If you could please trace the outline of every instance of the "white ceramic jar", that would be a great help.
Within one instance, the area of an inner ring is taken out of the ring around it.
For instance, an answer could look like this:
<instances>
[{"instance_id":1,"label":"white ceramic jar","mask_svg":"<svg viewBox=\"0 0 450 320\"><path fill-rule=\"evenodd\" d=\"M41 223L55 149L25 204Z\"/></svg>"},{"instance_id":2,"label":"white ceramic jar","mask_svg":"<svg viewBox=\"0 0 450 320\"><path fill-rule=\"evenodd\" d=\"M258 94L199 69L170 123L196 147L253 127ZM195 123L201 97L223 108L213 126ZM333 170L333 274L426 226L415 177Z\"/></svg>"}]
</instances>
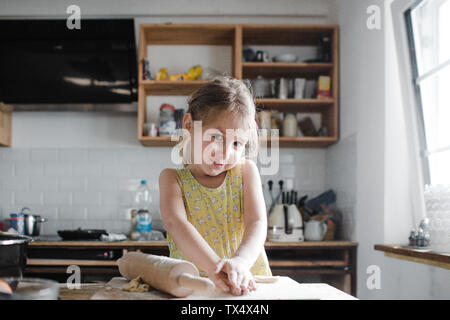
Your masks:
<instances>
[{"instance_id":1,"label":"white ceramic jar","mask_svg":"<svg viewBox=\"0 0 450 320\"><path fill-rule=\"evenodd\" d=\"M298 126L297 119L294 113L289 113L287 114L286 114L283 120L283 136L288 137L295 137L297 136Z\"/></svg>"}]
</instances>

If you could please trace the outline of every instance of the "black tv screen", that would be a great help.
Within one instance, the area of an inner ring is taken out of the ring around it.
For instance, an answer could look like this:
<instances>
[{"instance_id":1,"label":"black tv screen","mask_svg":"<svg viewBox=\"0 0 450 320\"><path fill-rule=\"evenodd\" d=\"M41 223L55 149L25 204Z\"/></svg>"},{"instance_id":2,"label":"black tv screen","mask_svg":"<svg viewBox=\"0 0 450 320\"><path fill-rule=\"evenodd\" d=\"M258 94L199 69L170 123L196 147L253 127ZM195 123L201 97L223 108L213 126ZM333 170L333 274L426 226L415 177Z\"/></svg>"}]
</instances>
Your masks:
<instances>
[{"instance_id":1,"label":"black tv screen","mask_svg":"<svg viewBox=\"0 0 450 320\"><path fill-rule=\"evenodd\" d=\"M99 20L81 20L81 29L67 29L66 20L0 20L0 101L11 104L34 104L83 103L129 103L137 100L137 66L134 21L131 19Z\"/></svg>"}]
</instances>

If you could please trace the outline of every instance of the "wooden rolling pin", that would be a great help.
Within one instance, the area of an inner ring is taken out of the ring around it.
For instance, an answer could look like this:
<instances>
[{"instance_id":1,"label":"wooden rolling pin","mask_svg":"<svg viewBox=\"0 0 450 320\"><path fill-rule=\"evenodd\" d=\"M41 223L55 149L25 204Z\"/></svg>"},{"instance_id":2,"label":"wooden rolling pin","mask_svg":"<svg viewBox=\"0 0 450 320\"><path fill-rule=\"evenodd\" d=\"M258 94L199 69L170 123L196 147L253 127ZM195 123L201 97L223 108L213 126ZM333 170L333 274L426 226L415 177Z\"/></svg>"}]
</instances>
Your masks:
<instances>
[{"instance_id":1,"label":"wooden rolling pin","mask_svg":"<svg viewBox=\"0 0 450 320\"><path fill-rule=\"evenodd\" d=\"M140 276L142 280L150 286L178 297L185 297L191 295L194 291L199 292L213 292L215 285L210 279L200 277L197 267L192 262L167 257L135 252L128 252L121 257L117 262L120 274L129 280L135 279L136 277Z\"/></svg>"}]
</instances>

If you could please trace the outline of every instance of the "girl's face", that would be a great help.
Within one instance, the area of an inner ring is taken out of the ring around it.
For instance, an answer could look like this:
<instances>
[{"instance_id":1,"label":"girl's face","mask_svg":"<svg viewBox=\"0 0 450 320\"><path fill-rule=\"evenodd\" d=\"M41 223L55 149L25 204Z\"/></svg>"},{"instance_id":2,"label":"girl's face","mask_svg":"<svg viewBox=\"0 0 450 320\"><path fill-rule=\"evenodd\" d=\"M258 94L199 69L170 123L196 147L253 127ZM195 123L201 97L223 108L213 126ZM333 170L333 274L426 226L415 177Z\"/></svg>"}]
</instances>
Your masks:
<instances>
[{"instance_id":1,"label":"girl's face","mask_svg":"<svg viewBox=\"0 0 450 320\"><path fill-rule=\"evenodd\" d=\"M201 131L199 123L194 123L190 114L186 114L183 120L183 128L187 129L190 133L191 139L191 162L199 168L205 175L216 176L230 169L236 165L242 157L245 150L245 146L248 141L249 136L248 131L243 129L243 122L242 118L226 110L224 110L213 116L214 118L206 122L201 122Z\"/></svg>"}]
</instances>

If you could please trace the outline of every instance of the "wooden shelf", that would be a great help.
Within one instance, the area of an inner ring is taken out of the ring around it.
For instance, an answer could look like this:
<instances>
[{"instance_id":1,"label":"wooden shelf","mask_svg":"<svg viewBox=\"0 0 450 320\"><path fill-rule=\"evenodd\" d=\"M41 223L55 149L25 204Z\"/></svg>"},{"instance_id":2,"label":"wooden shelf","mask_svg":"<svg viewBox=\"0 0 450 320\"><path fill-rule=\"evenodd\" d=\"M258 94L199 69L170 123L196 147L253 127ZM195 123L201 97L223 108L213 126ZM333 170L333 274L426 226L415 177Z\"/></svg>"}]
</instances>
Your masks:
<instances>
[{"instance_id":1,"label":"wooden shelf","mask_svg":"<svg viewBox=\"0 0 450 320\"><path fill-rule=\"evenodd\" d=\"M91 260L57 259L27 259L27 266L68 266L72 265L83 266L117 266L116 261L100 260Z\"/></svg>"},{"instance_id":2,"label":"wooden shelf","mask_svg":"<svg viewBox=\"0 0 450 320\"><path fill-rule=\"evenodd\" d=\"M339 139L336 137L285 137L281 136L278 141L279 147L292 148L321 148L326 147L336 142ZM266 145L271 146L273 140L269 139ZM261 144L265 145L265 143L261 138Z\"/></svg>"},{"instance_id":3,"label":"wooden shelf","mask_svg":"<svg viewBox=\"0 0 450 320\"><path fill-rule=\"evenodd\" d=\"M205 84L209 82L209 80L183 80L178 81L162 80L144 80L140 82L140 86L144 88L147 95L173 96L183 96L188 95L199 88Z\"/></svg>"},{"instance_id":4,"label":"wooden shelf","mask_svg":"<svg viewBox=\"0 0 450 320\"><path fill-rule=\"evenodd\" d=\"M173 146L177 144L177 141L171 141L171 137L157 137L141 136L140 139L141 143L145 146Z\"/></svg>"},{"instance_id":5,"label":"wooden shelf","mask_svg":"<svg viewBox=\"0 0 450 320\"><path fill-rule=\"evenodd\" d=\"M291 78L295 77L316 78L320 75L330 75L334 67L333 63L307 63L297 62L293 63L271 62L242 62L243 74L243 78L255 78L259 75L268 78L277 78L284 77Z\"/></svg>"},{"instance_id":6,"label":"wooden shelf","mask_svg":"<svg viewBox=\"0 0 450 320\"><path fill-rule=\"evenodd\" d=\"M356 242L334 240L336 241L306 241L298 242L300 241L292 242L284 242L266 241L264 245L266 249L275 250L273 249L278 249L282 250L287 249L312 249L310 248L319 249L323 249L346 248L352 248L357 247L358 243Z\"/></svg>"},{"instance_id":7,"label":"wooden shelf","mask_svg":"<svg viewBox=\"0 0 450 320\"><path fill-rule=\"evenodd\" d=\"M386 245L376 244L373 249L385 252L385 255L389 257L405 260L430 265L447 269L450 269L450 254L443 254L431 251L430 249L414 249L399 245Z\"/></svg>"},{"instance_id":8,"label":"wooden shelf","mask_svg":"<svg viewBox=\"0 0 450 320\"><path fill-rule=\"evenodd\" d=\"M245 46L258 45L277 45L300 46L317 46L321 35L326 34L332 35L337 29L337 26L319 25L274 25L255 24L251 25L247 25L243 26L243 43Z\"/></svg>"},{"instance_id":9,"label":"wooden shelf","mask_svg":"<svg viewBox=\"0 0 450 320\"><path fill-rule=\"evenodd\" d=\"M256 107L262 110L267 109L272 110L272 109L281 111L282 112L304 112L319 113L328 110L334 106L335 100L333 99L287 99L265 98L255 99Z\"/></svg>"},{"instance_id":10,"label":"wooden shelf","mask_svg":"<svg viewBox=\"0 0 450 320\"><path fill-rule=\"evenodd\" d=\"M320 100L316 99L255 99L258 108L278 110L282 112L320 113L322 124L328 129L329 137L279 137L279 147L286 147L324 148L339 140L338 119L338 27L334 25L303 25L215 24L141 24L140 28L139 41L139 62L147 56L147 47L153 45L229 45L232 49L232 76L238 79L255 78L259 75L269 78L292 77L302 77L310 79L317 79L319 75L327 75L331 77L333 99ZM242 62L242 47L247 46L269 45L276 46L318 46L321 38L325 33L331 36L332 61L328 63L315 63L297 62L293 63L273 62L262 63L256 62ZM144 124L147 118L147 105L146 101L148 96L187 96L211 80L177 81L167 81L143 80L142 62L139 66L138 140L145 146L174 146L177 142L167 137L152 137L144 136Z\"/></svg>"},{"instance_id":11,"label":"wooden shelf","mask_svg":"<svg viewBox=\"0 0 450 320\"><path fill-rule=\"evenodd\" d=\"M278 142L280 147L289 147L320 148L328 146L334 143L338 140L337 137L280 137ZM177 144L177 141L171 141L171 137L155 137L141 136L140 139L141 143L146 146L173 146ZM271 139L266 140L260 139L261 145L265 145L269 146L273 143Z\"/></svg>"},{"instance_id":12,"label":"wooden shelf","mask_svg":"<svg viewBox=\"0 0 450 320\"><path fill-rule=\"evenodd\" d=\"M270 267L283 267L287 268L298 267L344 267L348 265L349 264L344 261L340 260L316 260L318 261L310 260L270 260L269 263Z\"/></svg>"},{"instance_id":13,"label":"wooden shelf","mask_svg":"<svg viewBox=\"0 0 450 320\"><path fill-rule=\"evenodd\" d=\"M145 43L148 45L232 45L234 40L235 32L235 25L219 24L212 25L200 24L142 24L140 27L140 31L144 36Z\"/></svg>"}]
</instances>

